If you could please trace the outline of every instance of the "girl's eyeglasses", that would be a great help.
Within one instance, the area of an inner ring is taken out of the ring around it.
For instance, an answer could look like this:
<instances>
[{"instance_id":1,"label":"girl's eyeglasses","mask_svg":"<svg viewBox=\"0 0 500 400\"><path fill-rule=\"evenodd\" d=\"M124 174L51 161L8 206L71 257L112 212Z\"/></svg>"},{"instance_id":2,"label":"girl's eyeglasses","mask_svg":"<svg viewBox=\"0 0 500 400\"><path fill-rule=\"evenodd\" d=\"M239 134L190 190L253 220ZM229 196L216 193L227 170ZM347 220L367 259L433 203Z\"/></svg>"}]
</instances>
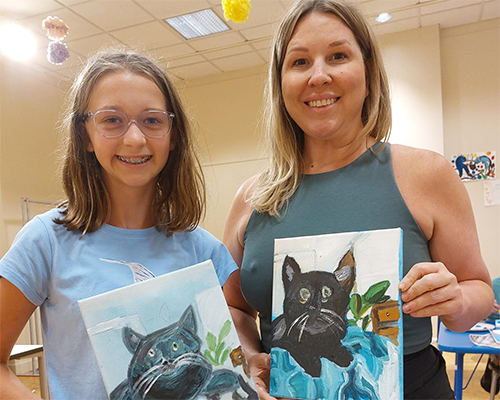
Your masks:
<instances>
[{"instance_id":1,"label":"girl's eyeglasses","mask_svg":"<svg viewBox=\"0 0 500 400\"><path fill-rule=\"evenodd\" d=\"M135 123L146 137L153 138L158 138L166 136L171 131L173 118L176 116L173 112L157 110L144 111L135 118L130 118L123 112L116 110L100 110L93 113L87 113L84 117L83 121L92 120L95 128L100 135L106 138L117 138L125 134L129 128L131 123Z\"/></svg>"}]
</instances>

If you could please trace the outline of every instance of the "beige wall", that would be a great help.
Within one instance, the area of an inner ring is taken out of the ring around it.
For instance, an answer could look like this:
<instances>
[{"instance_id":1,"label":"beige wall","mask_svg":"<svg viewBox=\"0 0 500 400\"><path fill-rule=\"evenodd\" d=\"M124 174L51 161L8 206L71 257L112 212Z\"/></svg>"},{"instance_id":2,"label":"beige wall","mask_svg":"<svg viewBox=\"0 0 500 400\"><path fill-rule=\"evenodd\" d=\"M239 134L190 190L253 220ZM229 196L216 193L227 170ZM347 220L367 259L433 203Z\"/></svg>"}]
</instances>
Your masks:
<instances>
[{"instance_id":1,"label":"beige wall","mask_svg":"<svg viewBox=\"0 0 500 400\"><path fill-rule=\"evenodd\" d=\"M439 27L437 25L384 36L380 38L383 56L390 80L393 115L393 124L390 141L396 143L433 150L442 154L444 145L443 138L440 45L439 37L440 33Z\"/></svg>"},{"instance_id":2,"label":"beige wall","mask_svg":"<svg viewBox=\"0 0 500 400\"><path fill-rule=\"evenodd\" d=\"M2 174L2 165L1 161L2 159L1 155L2 143L2 136L1 132L2 120L2 98L1 93L3 92L2 88L3 84L3 80L1 78L4 74L3 70L3 66L0 62L0 252L0 256L4 254L3 249L8 245L6 234L4 228L3 202L2 193L2 178L1 180Z\"/></svg>"},{"instance_id":3,"label":"beige wall","mask_svg":"<svg viewBox=\"0 0 500 400\"><path fill-rule=\"evenodd\" d=\"M260 141L259 119L262 106L262 96L265 73L265 69L260 67L245 70L190 82L183 91L186 104L190 113L196 121L202 163L206 178L208 194L207 215L202 225L218 237L221 238L228 211L235 193L244 180L261 171L266 164Z\"/></svg>"},{"instance_id":4,"label":"beige wall","mask_svg":"<svg viewBox=\"0 0 500 400\"><path fill-rule=\"evenodd\" d=\"M23 68L16 68L15 64L4 63L1 70L0 99L1 108L0 129L0 176L3 218L0 222L0 229L7 242L2 241L2 255L6 250L5 246L9 246L21 225L21 196L39 200L56 200L62 196L56 173L56 148L58 144L58 135L55 128L62 103L62 90L56 86L48 84L24 73Z\"/></svg>"},{"instance_id":5,"label":"beige wall","mask_svg":"<svg viewBox=\"0 0 500 400\"><path fill-rule=\"evenodd\" d=\"M446 30L430 27L382 37L383 51L390 76L394 101L395 123L392 141L430 148L443 153L448 159L453 153L465 151L499 150L499 92L499 19L484 23ZM208 215L203 225L220 238L229 206L238 187L246 179L264 168L265 162L258 123L262 105L262 91L265 79L265 69L259 67L191 81L180 89L188 110L197 122L198 143L209 190ZM54 151L59 141L54 127L62 104L62 89L48 83L37 81L11 66L0 66L0 209L0 255L5 252L21 224L21 196L39 200L57 200L61 195L58 180L54 178L56 168ZM482 249L493 276L500 275L500 254L499 245L500 207L483 207L481 183L467 183L477 220Z\"/></svg>"},{"instance_id":6,"label":"beige wall","mask_svg":"<svg viewBox=\"0 0 500 400\"><path fill-rule=\"evenodd\" d=\"M441 36L441 49L444 127L445 143L445 156L449 159L455 154L494 150L500 155L500 19L443 30ZM471 198L480 239L482 253L493 278L500 276L500 206L485 207L483 197L483 182L467 182L465 185ZM500 169L497 162L497 174Z\"/></svg>"}]
</instances>

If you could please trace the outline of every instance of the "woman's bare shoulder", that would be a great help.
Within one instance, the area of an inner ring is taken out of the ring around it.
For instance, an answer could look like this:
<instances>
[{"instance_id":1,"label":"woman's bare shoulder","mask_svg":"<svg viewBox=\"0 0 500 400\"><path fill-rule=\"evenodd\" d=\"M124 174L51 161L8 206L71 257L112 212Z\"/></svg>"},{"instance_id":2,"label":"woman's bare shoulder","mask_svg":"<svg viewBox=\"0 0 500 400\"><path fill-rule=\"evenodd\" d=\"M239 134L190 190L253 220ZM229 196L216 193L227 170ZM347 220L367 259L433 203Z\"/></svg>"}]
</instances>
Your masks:
<instances>
[{"instance_id":1,"label":"woman's bare shoulder","mask_svg":"<svg viewBox=\"0 0 500 400\"><path fill-rule=\"evenodd\" d=\"M423 180L423 183L437 182L440 180L452 177L457 174L453 170L450 162L446 160L444 156L432 150L416 148L408 146L395 144L391 146L391 153L394 170L396 177L413 180Z\"/></svg>"},{"instance_id":2,"label":"woman's bare shoulder","mask_svg":"<svg viewBox=\"0 0 500 400\"><path fill-rule=\"evenodd\" d=\"M243 183L239 188L235 196L235 200L239 200L244 202L247 203L252 194L256 184L260 176L260 174L256 174L245 181Z\"/></svg>"},{"instance_id":3,"label":"woman's bare shoulder","mask_svg":"<svg viewBox=\"0 0 500 400\"><path fill-rule=\"evenodd\" d=\"M254 175L248 179L241 185L236 194L228 214L225 226L223 238L224 243L231 253L238 265L240 265L243 254L244 238L244 233L249 219L253 211L253 208L250 203L249 200L260 175Z\"/></svg>"}]
</instances>

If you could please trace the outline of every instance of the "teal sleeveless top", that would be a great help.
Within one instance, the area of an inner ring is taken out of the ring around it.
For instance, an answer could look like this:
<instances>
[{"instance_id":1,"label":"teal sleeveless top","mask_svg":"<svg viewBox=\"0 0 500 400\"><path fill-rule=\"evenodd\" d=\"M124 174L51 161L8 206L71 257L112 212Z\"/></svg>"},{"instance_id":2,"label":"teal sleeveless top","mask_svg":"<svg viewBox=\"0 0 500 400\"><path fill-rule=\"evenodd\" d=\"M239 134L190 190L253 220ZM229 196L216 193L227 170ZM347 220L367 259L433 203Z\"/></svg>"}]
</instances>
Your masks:
<instances>
[{"instance_id":1,"label":"teal sleeveless top","mask_svg":"<svg viewBox=\"0 0 500 400\"><path fill-rule=\"evenodd\" d=\"M244 236L244 253L241 269L241 286L243 294L248 303L259 313L262 341L265 352L270 352L272 332L271 328L272 276L274 253L274 239L345 232L395 228L403 228L403 271L405 275L415 263L431 261L426 238L410 212L397 186L393 171L390 149L388 144L378 155L368 150L349 165L334 171L312 175L303 175L300 185L290 200L287 208L281 218L272 217L266 213L259 213L254 210L248 222ZM416 318L403 314L403 335L404 354L414 353L428 346L432 337L431 318Z\"/></svg>"}]
</instances>

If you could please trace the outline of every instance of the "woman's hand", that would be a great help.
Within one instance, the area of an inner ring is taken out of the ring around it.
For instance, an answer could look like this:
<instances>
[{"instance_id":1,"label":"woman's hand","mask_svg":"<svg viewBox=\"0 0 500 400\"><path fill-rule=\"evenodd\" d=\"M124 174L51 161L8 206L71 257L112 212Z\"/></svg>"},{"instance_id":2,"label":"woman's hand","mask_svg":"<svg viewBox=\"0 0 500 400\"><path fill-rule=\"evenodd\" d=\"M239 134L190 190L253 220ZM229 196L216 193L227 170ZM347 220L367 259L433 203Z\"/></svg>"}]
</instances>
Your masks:
<instances>
[{"instance_id":1,"label":"woman's hand","mask_svg":"<svg viewBox=\"0 0 500 400\"><path fill-rule=\"evenodd\" d=\"M495 314L499 312L500 308L500 305L496 302L498 301L494 300L493 308L492 309L491 314Z\"/></svg>"},{"instance_id":2,"label":"woman's hand","mask_svg":"<svg viewBox=\"0 0 500 400\"><path fill-rule=\"evenodd\" d=\"M264 352L253 355L248 361L249 366L260 400L276 400L275 398L269 395L270 364L270 354Z\"/></svg>"},{"instance_id":3,"label":"woman's hand","mask_svg":"<svg viewBox=\"0 0 500 400\"><path fill-rule=\"evenodd\" d=\"M401 281L398 287L401 292L401 298L404 304L402 308L404 313L409 314L413 317L448 316L451 318L462 315L463 309L463 303L462 290L455 275L448 270L443 263L440 262L416 263Z\"/></svg>"}]
</instances>

